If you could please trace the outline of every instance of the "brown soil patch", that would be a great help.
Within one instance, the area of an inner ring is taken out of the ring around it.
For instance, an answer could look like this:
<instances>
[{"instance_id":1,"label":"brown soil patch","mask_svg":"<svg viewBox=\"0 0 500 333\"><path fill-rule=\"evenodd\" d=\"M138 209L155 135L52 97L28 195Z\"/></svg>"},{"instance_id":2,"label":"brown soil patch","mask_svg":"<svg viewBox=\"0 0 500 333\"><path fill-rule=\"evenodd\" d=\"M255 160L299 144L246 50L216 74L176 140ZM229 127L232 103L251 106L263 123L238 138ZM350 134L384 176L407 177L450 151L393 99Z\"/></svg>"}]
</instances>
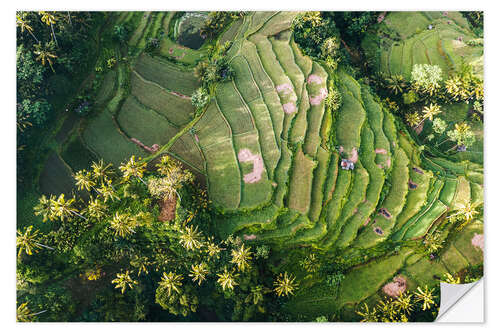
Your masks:
<instances>
[{"instance_id":1,"label":"brown soil patch","mask_svg":"<svg viewBox=\"0 0 500 333\"><path fill-rule=\"evenodd\" d=\"M283 109L285 113L290 114L296 111L296 108L294 103L292 102L290 102L283 105Z\"/></svg>"},{"instance_id":2,"label":"brown soil patch","mask_svg":"<svg viewBox=\"0 0 500 333\"><path fill-rule=\"evenodd\" d=\"M358 159L358 152L356 148L354 147L353 146L351 153L350 161L354 162L352 163L357 163Z\"/></svg>"},{"instance_id":3,"label":"brown soil patch","mask_svg":"<svg viewBox=\"0 0 500 333\"><path fill-rule=\"evenodd\" d=\"M158 144L153 144L151 147L147 146L137 139L135 138L131 138L130 140L145 150L151 153L154 153L158 151L160 147Z\"/></svg>"},{"instance_id":4,"label":"brown soil patch","mask_svg":"<svg viewBox=\"0 0 500 333\"><path fill-rule=\"evenodd\" d=\"M323 80L320 76L313 74L308 77L307 82L309 84L313 83L317 84L321 84L323 81Z\"/></svg>"},{"instance_id":5,"label":"brown soil patch","mask_svg":"<svg viewBox=\"0 0 500 333\"><path fill-rule=\"evenodd\" d=\"M321 88L320 91L319 95L310 97L310 104L313 105L318 105L327 97L328 93L327 89L325 88Z\"/></svg>"},{"instance_id":6,"label":"brown soil patch","mask_svg":"<svg viewBox=\"0 0 500 333\"><path fill-rule=\"evenodd\" d=\"M381 148L376 148L375 151L376 154L387 154L387 151L385 149Z\"/></svg>"},{"instance_id":7,"label":"brown soil patch","mask_svg":"<svg viewBox=\"0 0 500 333\"><path fill-rule=\"evenodd\" d=\"M262 174L264 170L264 164L261 156L257 154L253 155L249 149L242 149L238 154L238 158L240 162L253 162L253 172L244 175L244 179L245 183L254 183L260 181Z\"/></svg>"},{"instance_id":8,"label":"brown soil patch","mask_svg":"<svg viewBox=\"0 0 500 333\"><path fill-rule=\"evenodd\" d=\"M171 221L176 218L175 217L176 207L176 202L177 200L175 196L174 198L170 199L164 199L160 204L160 211L159 220L163 222L170 221Z\"/></svg>"},{"instance_id":9,"label":"brown soil patch","mask_svg":"<svg viewBox=\"0 0 500 333\"><path fill-rule=\"evenodd\" d=\"M402 276L398 276L393 279L393 282L387 283L382 289L383 292L387 295L394 298L398 297L400 294L405 292L407 287L407 283L406 279Z\"/></svg>"},{"instance_id":10,"label":"brown soil patch","mask_svg":"<svg viewBox=\"0 0 500 333\"><path fill-rule=\"evenodd\" d=\"M471 244L476 248L480 248L484 253L484 236L485 235L481 234L474 233L474 235L472 239L471 240Z\"/></svg>"},{"instance_id":11,"label":"brown soil patch","mask_svg":"<svg viewBox=\"0 0 500 333\"><path fill-rule=\"evenodd\" d=\"M243 236L245 240L254 240L258 237L257 236L253 234L249 235L244 234Z\"/></svg>"},{"instance_id":12,"label":"brown soil patch","mask_svg":"<svg viewBox=\"0 0 500 333\"><path fill-rule=\"evenodd\" d=\"M287 95L292 92L293 92L293 88L290 84L286 83L284 84L283 84L276 86L276 91L279 93L283 92L283 95Z\"/></svg>"}]
</instances>

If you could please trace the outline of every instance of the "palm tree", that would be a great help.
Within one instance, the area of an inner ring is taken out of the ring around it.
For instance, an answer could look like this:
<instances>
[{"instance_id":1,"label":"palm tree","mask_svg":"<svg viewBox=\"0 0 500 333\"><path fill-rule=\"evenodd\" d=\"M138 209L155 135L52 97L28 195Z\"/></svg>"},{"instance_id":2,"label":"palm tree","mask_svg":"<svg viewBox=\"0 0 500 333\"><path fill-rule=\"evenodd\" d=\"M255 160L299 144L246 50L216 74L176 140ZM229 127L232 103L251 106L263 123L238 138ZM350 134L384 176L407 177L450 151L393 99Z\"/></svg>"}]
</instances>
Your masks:
<instances>
[{"instance_id":1,"label":"palm tree","mask_svg":"<svg viewBox=\"0 0 500 333\"><path fill-rule=\"evenodd\" d=\"M290 277L286 271L283 275L281 272L277 279L274 283L275 288L274 289L278 296L286 296L289 294L293 294L294 289L298 286L298 284L294 282L295 278L294 276L290 274Z\"/></svg>"},{"instance_id":2,"label":"palm tree","mask_svg":"<svg viewBox=\"0 0 500 333\"><path fill-rule=\"evenodd\" d=\"M400 312L401 312L405 313L409 315L412 311L413 310L412 295L407 292L403 293L402 293L393 300L393 303L396 309Z\"/></svg>"},{"instance_id":3,"label":"palm tree","mask_svg":"<svg viewBox=\"0 0 500 333\"><path fill-rule=\"evenodd\" d=\"M58 43L55 35L53 26L56 22L56 20L55 16L49 13L44 11L40 11L39 14L40 16L41 14L41 21L47 25L49 25L51 29L53 38L56 44L57 46L58 44Z\"/></svg>"},{"instance_id":4,"label":"palm tree","mask_svg":"<svg viewBox=\"0 0 500 333\"><path fill-rule=\"evenodd\" d=\"M169 297L173 291L178 292L176 293L180 294L180 289L179 289L182 285L182 276L174 273L173 272L169 272L168 274L164 272L160 282L159 284L163 287L167 289L167 293Z\"/></svg>"},{"instance_id":5,"label":"palm tree","mask_svg":"<svg viewBox=\"0 0 500 333\"><path fill-rule=\"evenodd\" d=\"M128 270L124 272L126 273L117 273L117 277L111 281L114 284L116 284L115 289L121 288L122 295L125 291L127 287L133 290L133 286L138 284L138 282L134 280L130 277L130 273Z\"/></svg>"},{"instance_id":6,"label":"palm tree","mask_svg":"<svg viewBox=\"0 0 500 333\"><path fill-rule=\"evenodd\" d=\"M222 249L221 247L212 241L207 242L207 252L210 257L214 257L218 258L220 253Z\"/></svg>"},{"instance_id":7,"label":"palm tree","mask_svg":"<svg viewBox=\"0 0 500 333\"><path fill-rule=\"evenodd\" d=\"M307 272L312 273L316 272L320 267L320 264L315 254L313 253L311 253L305 258L301 261L300 260L300 264Z\"/></svg>"},{"instance_id":8,"label":"palm tree","mask_svg":"<svg viewBox=\"0 0 500 333\"><path fill-rule=\"evenodd\" d=\"M427 284L424 289L423 291L419 286L414 294L418 301L422 302L422 310L430 309L431 305L435 304L434 300L434 296L433 294L434 288L430 290L428 289Z\"/></svg>"},{"instance_id":9,"label":"palm tree","mask_svg":"<svg viewBox=\"0 0 500 333\"><path fill-rule=\"evenodd\" d=\"M147 185L142 178L145 170L146 168L146 163L137 163L141 160L137 161L136 162L134 154L131 157L127 163L122 163L122 164L119 168L123 173L123 177L125 181L127 181L132 177L136 177L140 180L146 185Z\"/></svg>"},{"instance_id":10,"label":"palm tree","mask_svg":"<svg viewBox=\"0 0 500 333\"><path fill-rule=\"evenodd\" d=\"M395 76L390 76L386 79L386 83L387 87L392 93L397 94L402 93L404 88L406 87L406 84L404 79L402 75L393 75Z\"/></svg>"},{"instance_id":11,"label":"palm tree","mask_svg":"<svg viewBox=\"0 0 500 333\"><path fill-rule=\"evenodd\" d=\"M53 202L55 201L55 197L51 196L49 200L45 195L43 195L39 198L39 202L34 208L34 212L35 216L42 215L43 219L42 221L45 222L48 220L52 221L55 217L54 215L54 211Z\"/></svg>"},{"instance_id":12,"label":"palm tree","mask_svg":"<svg viewBox=\"0 0 500 333\"><path fill-rule=\"evenodd\" d=\"M232 254L232 258L231 262L237 265L238 269L238 270L243 272L246 268L250 266L248 261L251 259L252 255L251 251L250 253L250 248L245 248L244 244L243 243L239 249L233 249L231 253Z\"/></svg>"},{"instance_id":13,"label":"palm tree","mask_svg":"<svg viewBox=\"0 0 500 333\"><path fill-rule=\"evenodd\" d=\"M179 241L183 247L187 249L188 250L194 250L199 248L203 246L202 239L202 234L198 231L198 227L193 228L192 224L191 226L185 228L185 230L181 232L180 240Z\"/></svg>"},{"instance_id":14,"label":"palm tree","mask_svg":"<svg viewBox=\"0 0 500 333\"><path fill-rule=\"evenodd\" d=\"M216 275L220 278L216 281L220 284L225 292L226 288L233 290L236 285L237 287L238 283L234 280L240 275L238 274L233 274L232 272L228 272L226 267L224 267L224 272Z\"/></svg>"},{"instance_id":15,"label":"palm tree","mask_svg":"<svg viewBox=\"0 0 500 333\"><path fill-rule=\"evenodd\" d=\"M169 199L173 199L175 194L181 199L181 197L177 190L181 187L183 183L190 182L194 181L194 177L191 172L182 169L181 165L175 161L171 159L165 154L157 165L157 169L160 174L164 176L161 180L162 185L162 190L164 197Z\"/></svg>"},{"instance_id":16,"label":"palm tree","mask_svg":"<svg viewBox=\"0 0 500 333\"><path fill-rule=\"evenodd\" d=\"M39 41L35 36L33 33L33 28L29 25L30 21L26 19L26 13L21 13L21 15L17 14L16 15L16 25L21 28L21 33L23 33L25 29L35 40L37 44Z\"/></svg>"},{"instance_id":17,"label":"palm tree","mask_svg":"<svg viewBox=\"0 0 500 333\"><path fill-rule=\"evenodd\" d=\"M35 316L42 313L46 312L48 310L43 310L39 312L35 313L31 313L30 309L28 307L28 303L26 302L18 306L16 312L16 320L19 322L32 322L31 317Z\"/></svg>"},{"instance_id":18,"label":"palm tree","mask_svg":"<svg viewBox=\"0 0 500 333\"><path fill-rule=\"evenodd\" d=\"M75 201L74 197L68 200L65 199L64 194L60 194L57 200L51 199L53 207L54 216L59 217L63 221L69 218L74 215L76 215L83 219L87 220L87 218L78 213L77 209L72 205Z\"/></svg>"},{"instance_id":19,"label":"palm tree","mask_svg":"<svg viewBox=\"0 0 500 333\"><path fill-rule=\"evenodd\" d=\"M265 294L271 291L270 290L260 285L255 286L251 287L251 291L249 295L246 297L245 302L250 303L254 303L252 304L256 305L264 300L264 294Z\"/></svg>"},{"instance_id":20,"label":"palm tree","mask_svg":"<svg viewBox=\"0 0 500 333\"><path fill-rule=\"evenodd\" d=\"M80 191L81 190L85 189L89 192L97 184L93 181L92 176L92 174L86 170L82 170L77 172L74 176L74 177L76 181L76 185Z\"/></svg>"},{"instance_id":21,"label":"palm tree","mask_svg":"<svg viewBox=\"0 0 500 333\"><path fill-rule=\"evenodd\" d=\"M358 311L355 312L362 317L361 323L362 322L377 322L379 318L378 319L378 314L376 308L373 308L371 312L366 302L365 304L364 302L364 312Z\"/></svg>"},{"instance_id":22,"label":"palm tree","mask_svg":"<svg viewBox=\"0 0 500 333\"><path fill-rule=\"evenodd\" d=\"M468 202L464 204L462 203L458 203L457 205L458 209L456 213L452 215L451 215L447 218L451 218L458 215L459 216L464 218L467 223L469 221L479 212L475 209L477 208L479 204L477 203L472 203Z\"/></svg>"},{"instance_id":23,"label":"palm tree","mask_svg":"<svg viewBox=\"0 0 500 333\"><path fill-rule=\"evenodd\" d=\"M108 179L107 181L102 183L100 188L96 189L104 199L104 202L107 202L109 198L112 201L116 200L114 199L120 200L119 196L116 193L111 183L113 183Z\"/></svg>"},{"instance_id":24,"label":"palm tree","mask_svg":"<svg viewBox=\"0 0 500 333\"><path fill-rule=\"evenodd\" d=\"M135 221L129 214L125 213L121 214L118 212L116 212L114 217L113 218L110 222L111 227L115 230L115 235L119 235L119 236L124 238L129 235L135 232L134 227L135 229Z\"/></svg>"},{"instance_id":25,"label":"palm tree","mask_svg":"<svg viewBox=\"0 0 500 333\"><path fill-rule=\"evenodd\" d=\"M138 275L139 277L143 271L146 275L149 273L147 267L153 264L149 261L148 257L135 255L131 262L130 262L132 266L138 268Z\"/></svg>"},{"instance_id":26,"label":"palm tree","mask_svg":"<svg viewBox=\"0 0 500 333\"><path fill-rule=\"evenodd\" d=\"M18 253L18 257L21 257L22 252L24 252L28 255L32 255L34 253L38 252L38 248L46 248L51 250L55 250L53 248L39 243L39 230L36 230L32 233L33 226L31 225L24 229L24 233L18 230L17 229L16 245L19 249Z\"/></svg>"},{"instance_id":27,"label":"palm tree","mask_svg":"<svg viewBox=\"0 0 500 333\"><path fill-rule=\"evenodd\" d=\"M207 264L203 262L196 265L191 265L191 270L189 276L192 277L193 282L198 282L199 286L206 279L206 275L209 273Z\"/></svg>"},{"instance_id":28,"label":"palm tree","mask_svg":"<svg viewBox=\"0 0 500 333\"><path fill-rule=\"evenodd\" d=\"M55 71L53 68L53 64L52 59L54 59L58 57L50 51L50 45L46 43L45 48L42 48L41 43L39 43L35 45L35 49L34 54L39 56L35 59L41 61L42 65L45 66L46 61L50 66L53 72L55 73Z\"/></svg>"},{"instance_id":29,"label":"palm tree","mask_svg":"<svg viewBox=\"0 0 500 333\"><path fill-rule=\"evenodd\" d=\"M106 204L97 198L95 198L95 199L91 197L87 206L85 210L89 215L90 216L99 220L106 215L106 212L107 208Z\"/></svg>"},{"instance_id":30,"label":"palm tree","mask_svg":"<svg viewBox=\"0 0 500 333\"><path fill-rule=\"evenodd\" d=\"M421 117L418 112L414 112L412 113L407 113L405 117L408 124L409 125L412 127L416 127L420 124L421 120Z\"/></svg>"},{"instance_id":31,"label":"palm tree","mask_svg":"<svg viewBox=\"0 0 500 333\"><path fill-rule=\"evenodd\" d=\"M431 103L429 106L424 107L423 112L423 118L419 125L424 121L428 118L431 122L433 120L434 116L436 116L441 113L441 109L439 105Z\"/></svg>"},{"instance_id":32,"label":"palm tree","mask_svg":"<svg viewBox=\"0 0 500 333\"><path fill-rule=\"evenodd\" d=\"M111 168L113 164L109 164L105 165L102 159L98 162L99 163L93 162L91 166L93 177L97 180L103 183L111 176L113 172Z\"/></svg>"},{"instance_id":33,"label":"palm tree","mask_svg":"<svg viewBox=\"0 0 500 333\"><path fill-rule=\"evenodd\" d=\"M460 278L458 275L456 278L451 275L451 274L447 272L444 276L445 278L444 282L450 284L460 284Z\"/></svg>"}]
</instances>

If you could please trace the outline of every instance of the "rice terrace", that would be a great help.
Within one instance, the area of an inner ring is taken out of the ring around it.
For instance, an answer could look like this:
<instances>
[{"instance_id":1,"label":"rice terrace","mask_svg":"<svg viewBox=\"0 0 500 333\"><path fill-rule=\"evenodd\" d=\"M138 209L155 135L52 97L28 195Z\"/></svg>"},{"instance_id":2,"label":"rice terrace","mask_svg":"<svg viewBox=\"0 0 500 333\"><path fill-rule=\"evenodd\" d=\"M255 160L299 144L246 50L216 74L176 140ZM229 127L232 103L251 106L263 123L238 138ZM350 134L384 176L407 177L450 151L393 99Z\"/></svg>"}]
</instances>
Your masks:
<instances>
[{"instance_id":1,"label":"rice terrace","mask_svg":"<svg viewBox=\"0 0 500 333\"><path fill-rule=\"evenodd\" d=\"M439 312L440 282L470 283L483 277L483 12L291 12L17 12L17 34L17 321L433 321Z\"/></svg>"}]
</instances>

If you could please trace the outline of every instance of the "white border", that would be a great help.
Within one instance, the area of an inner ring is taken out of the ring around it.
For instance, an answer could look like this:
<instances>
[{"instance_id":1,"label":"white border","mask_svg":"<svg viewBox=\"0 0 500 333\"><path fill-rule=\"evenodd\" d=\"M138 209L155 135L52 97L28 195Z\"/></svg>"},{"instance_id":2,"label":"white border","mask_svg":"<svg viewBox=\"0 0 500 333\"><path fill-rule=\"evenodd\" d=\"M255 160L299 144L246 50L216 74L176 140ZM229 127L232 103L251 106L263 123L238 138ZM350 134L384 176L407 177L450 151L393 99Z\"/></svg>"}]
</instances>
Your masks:
<instances>
[{"instance_id":1,"label":"white border","mask_svg":"<svg viewBox=\"0 0 500 333\"><path fill-rule=\"evenodd\" d=\"M146 0L131 2L120 1L108 2L95 0L77 1L9 1L2 2L1 18L2 44L4 51L0 53L2 70L1 83L2 102L0 132L4 155L0 173L3 177L1 189L2 214L3 231L1 235L2 274L0 274L2 293L0 315L3 332L64 332L69 329L73 332L82 332L118 329L122 332L137 332L139 325L144 327L149 331L185 331L215 332L228 331L249 332L283 329L289 332L302 332L308 329L331 332L337 329L364 329L376 332L386 332L393 329L412 332L431 329L442 330L451 329L456 332L491 328L498 317L499 284L497 281L499 266L495 261L498 248L500 233L500 222L494 190L500 188L499 176L496 169L500 164L499 153L493 150L499 141L500 111L496 80L500 79L498 37L500 18L500 12L496 10L495 2L479 0L471 1L432 0L406 1L397 0L383 1L300 1L292 0L280 1L258 0L244 2L228 1L206 1L187 0L171 2ZM292 10L471 10L485 10L485 87L486 91L485 144L485 174L486 187L485 203L486 217L485 234L487 234L485 268L487 290L485 319L487 323L483 325L471 324L467 325L439 324L395 324L352 324L342 323L320 324L235 324L168 324L164 323L126 324L15 324L15 221L16 217L15 174L15 129L14 125L15 93L15 11L25 9L38 10L42 5L45 10L229 10L237 9L252 10L271 10L275 9ZM488 265L488 256L494 257L492 265Z\"/></svg>"}]
</instances>

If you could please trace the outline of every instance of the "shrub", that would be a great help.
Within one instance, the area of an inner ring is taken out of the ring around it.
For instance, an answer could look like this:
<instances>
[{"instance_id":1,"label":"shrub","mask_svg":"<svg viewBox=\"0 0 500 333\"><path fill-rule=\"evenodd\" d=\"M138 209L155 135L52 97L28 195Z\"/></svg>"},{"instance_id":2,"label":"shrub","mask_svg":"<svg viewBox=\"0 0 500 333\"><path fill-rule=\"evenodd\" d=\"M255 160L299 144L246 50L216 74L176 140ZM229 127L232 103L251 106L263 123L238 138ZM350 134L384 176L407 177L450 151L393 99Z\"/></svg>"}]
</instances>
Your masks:
<instances>
[{"instance_id":1,"label":"shrub","mask_svg":"<svg viewBox=\"0 0 500 333\"><path fill-rule=\"evenodd\" d=\"M197 109L201 109L202 108L209 103L210 99L210 97L208 93L205 88L199 87L193 94L191 98L192 105L196 107Z\"/></svg>"},{"instance_id":2,"label":"shrub","mask_svg":"<svg viewBox=\"0 0 500 333\"><path fill-rule=\"evenodd\" d=\"M334 88L330 90L325 100L326 106L331 109L329 110L336 111L341 107L342 103L342 96L338 89Z\"/></svg>"},{"instance_id":3,"label":"shrub","mask_svg":"<svg viewBox=\"0 0 500 333\"><path fill-rule=\"evenodd\" d=\"M113 29L113 38L118 41L121 42L122 42L126 41L128 36L128 32L127 28L123 25L119 24L121 25L115 25Z\"/></svg>"},{"instance_id":4,"label":"shrub","mask_svg":"<svg viewBox=\"0 0 500 333\"><path fill-rule=\"evenodd\" d=\"M437 65L421 64L415 64L412 69L411 76L414 89L418 92L426 94L431 95L431 96L437 92L440 87L440 84L442 80L442 72L441 68Z\"/></svg>"}]
</instances>

